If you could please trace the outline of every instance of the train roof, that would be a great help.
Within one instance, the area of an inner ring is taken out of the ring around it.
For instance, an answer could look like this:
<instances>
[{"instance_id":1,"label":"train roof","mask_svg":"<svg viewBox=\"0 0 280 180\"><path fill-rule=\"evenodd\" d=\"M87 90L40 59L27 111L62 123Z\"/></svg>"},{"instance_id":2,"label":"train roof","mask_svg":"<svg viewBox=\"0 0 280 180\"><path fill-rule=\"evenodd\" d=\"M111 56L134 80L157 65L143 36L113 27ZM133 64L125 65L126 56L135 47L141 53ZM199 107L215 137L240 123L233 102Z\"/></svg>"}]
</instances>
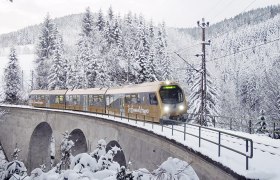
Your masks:
<instances>
[{"instance_id":1,"label":"train roof","mask_svg":"<svg viewBox=\"0 0 280 180\"><path fill-rule=\"evenodd\" d=\"M76 95L91 94L105 94L105 93L108 88L91 88L87 89L78 89L68 90L66 94L69 95Z\"/></svg>"},{"instance_id":2,"label":"train roof","mask_svg":"<svg viewBox=\"0 0 280 180\"><path fill-rule=\"evenodd\" d=\"M67 90L32 90L30 93L30 95L60 95L65 94Z\"/></svg>"},{"instance_id":3,"label":"train roof","mask_svg":"<svg viewBox=\"0 0 280 180\"><path fill-rule=\"evenodd\" d=\"M164 81L158 81L154 82L148 82L140 84L133 84L110 88L95 88L83 89L63 90L35 90L31 91L30 95L40 95L38 94L47 95L59 95L63 94L72 95L94 94L123 94L136 93L151 92L155 92L159 90L160 86L165 85L179 85L175 82L168 82L168 83Z\"/></svg>"},{"instance_id":4,"label":"train roof","mask_svg":"<svg viewBox=\"0 0 280 180\"><path fill-rule=\"evenodd\" d=\"M106 94L120 94L133 93L150 92L155 92L159 90L160 86L165 85L177 85L177 83L173 82L168 82L168 83L164 81L157 81L155 82L148 82L140 84L134 84L122 86L121 87L109 88Z\"/></svg>"}]
</instances>

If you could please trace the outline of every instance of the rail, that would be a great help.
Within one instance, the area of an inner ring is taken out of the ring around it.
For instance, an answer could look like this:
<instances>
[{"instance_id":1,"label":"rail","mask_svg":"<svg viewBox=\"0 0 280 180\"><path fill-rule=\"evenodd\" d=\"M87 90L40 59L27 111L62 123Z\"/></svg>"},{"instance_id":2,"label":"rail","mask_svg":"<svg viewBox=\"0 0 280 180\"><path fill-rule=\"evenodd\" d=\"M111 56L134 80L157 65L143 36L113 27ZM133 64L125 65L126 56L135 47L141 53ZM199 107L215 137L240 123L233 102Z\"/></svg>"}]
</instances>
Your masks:
<instances>
[{"instance_id":1,"label":"rail","mask_svg":"<svg viewBox=\"0 0 280 180\"><path fill-rule=\"evenodd\" d=\"M201 116L205 118L210 118L212 121L213 127L216 127L224 129L240 131L250 133L248 134L260 133L264 134L266 133L270 135L268 136L274 139L280 139L280 120L274 119L268 116L265 117L267 117L265 121L265 128L260 128L260 124L257 123L261 120L257 119L251 119L230 117L226 116L214 115L208 115L210 114L205 115L189 113L185 113L187 114L184 114L185 118L189 121L194 121L199 122L201 117Z\"/></svg>"},{"instance_id":2,"label":"rail","mask_svg":"<svg viewBox=\"0 0 280 180\"><path fill-rule=\"evenodd\" d=\"M151 123L152 129L154 129L154 125L156 124L160 126L161 126L161 132L163 132L164 128L170 129L173 137L175 131L182 133L183 137L184 137L184 141L186 141L186 135L192 136L197 138L199 147L201 147L202 140L206 141L213 144L217 145L218 152L217 153L219 158L221 155L221 148L224 148L228 150L241 155L245 157L246 166L246 170L250 169L249 168L249 158L253 158L253 141L252 139L241 136L231 133L215 129L208 127L201 126L196 124L191 124L184 122L180 122L172 120L164 120L165 124L162 123L160 124L154 122L154 117L152 117L144 115L140 115L143 119L139 119L137 118L139 115L130 113L127 114L127 117L123 116L123 112L118 115L114 112L109 113L102 111L104 112L98 113L97 111L94 113L105 115L109 117L111 116L114 118L119 118L122 120L126 120L129 122L134 120L136 125L139 121L142 121L144 127L147 123ZM237 149L235 149L224 144L222 144L222 136L231 136L232 138L244 140L245 142L245 149L246 153ZM203 130L206 131L204 130L210 131L214 133L217 133L218 137L217 142L214 141L209 138L203 137L202 136ZM187 127L195 127L198 131L197 135L194 133L187 132ZM183 127L183 130L174 128L174 126L177 127ZM135 117L135 118L132 118L132 114ZM147 119L149 119L152 121L147 121Z\"/></svg>"}]
</instances>

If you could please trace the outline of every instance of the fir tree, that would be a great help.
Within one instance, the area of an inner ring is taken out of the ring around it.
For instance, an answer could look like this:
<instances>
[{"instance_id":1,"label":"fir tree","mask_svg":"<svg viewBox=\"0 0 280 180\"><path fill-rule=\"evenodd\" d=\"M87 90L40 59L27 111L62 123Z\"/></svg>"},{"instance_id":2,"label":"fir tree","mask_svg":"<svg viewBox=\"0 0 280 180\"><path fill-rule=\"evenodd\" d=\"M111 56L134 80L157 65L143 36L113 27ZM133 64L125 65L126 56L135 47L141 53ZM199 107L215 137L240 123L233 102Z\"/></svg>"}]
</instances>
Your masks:
<instances>
[{"instance_id":1,"label":"fir tree","mask_svg":"<svg viewBox=\"0 0 280 180\"><path fill-rule=\"evenodd\" d=\"M192 93L189 97L190 106L189 111L191 113L190 118L192 123L193 122L206 126L213 126L213 116L217 115L218 112L217 107L217 91L212 82L209 73L207 73L207 78L206 76L207 81L206 86L206 97L204 102L205 104L205 111L203 115L202 113L202 109L201 104L202 99L201 96L201 76L202 76L200 72L196 72L196 74L194 78L194 82L191 88ZM202 118L201 119L201 114L204 117Z\"/></svg>"},{"instance_id":2,"label":"fir tree","mask_svg":"<svg viewBox=\"0 0 280 180\"><path fill-rule=\"evenodd\" d=\"M98 63L97 60L98 52L98 48L94 41L96 40L95 37L95 33L93 17L91 13L89 8L87 8L82 21L82 32L80 35L80 39L78 45L78 53L76 61L76 80L75 87L78 88L90 88L95 87L96 76L98 67L97 68Z\"/></svg>"},{"instance_id":3,"label":"fir tree","mask_svg":"<svg viewBox=\"0 0 280 180\"><path fill-rule=\"evenodd\" d=\"M19 103L19 102L21 98L22 85L21 84L20 68L19 66L15 48L11 47L10 52L8 64L6 68L5 67L4 75L5 85L4 87L5 97L4 101L7 103L15 104Z\"/></svg>"},{"instance_id":4,"label":"fir tree","mask_svg":"<svg viewBox=\"0 0 280 180\"><path fill-rule=\"evenodd\" d=\"M98 15L96 25L99 31L103 32L105 27L105 22L101 8L98 13Z\"/></svg>"},{"instance_id":5,"label":"fir tree","mask_svg":"<svg viewBox=\"0 0 280 180\"><path fill-rule=\"evenodd\" d=\"M67 68L65 67L66 65L66 61L64 57L63 48L62 37L58 35L57 34L57 38L55 42L55 48L54 53L52 57L52 66L51 66L48 78L48 88L49 90L60 89L65 89L66 87L66 72Z\"/></svg>"},{"instance_id":6,"label":"fir tree","mask_svg":"<svg viewBox=\"0 0 280 180\"><path fill-rule=\"evenodd\" d=\"M35 61L36 84L37 89L47 89L48 87L48 78L47 78L49 74L48 72L50 68L50 59L54 52L55 48L55 43L57 30L54 23L53 23L50 18L48 14L43 24L41 30L38 43L37 46L36 53L37 57Z\"/></svg>"},{"instance_id":7,"label":"fir tree","mask_svg":"<svg viewBox=\"0 0 280 180\"><path fill-rule=\"evenodd\" d=\"M259 126L256 132L261 134L269 132L268 131L266 128L267 124L266 122L265 113L263 109L262 109L260 113L260 117L258 119L258 123L257 121L256 126Z\"/></svg>"},{"instance_id":8,"label":"fir tree","mask_svg":"<svg viewBox=\"0 0 280 180\"><path fill-rule=\"evenodd\" d=\"M156 52L156 63L155 61L156 67L156 78L159 80L166 80L170 78L170 59L167 47L167 43L164 23L160 25L158 31L155 44Z\"/></svg>"}]
</instances>

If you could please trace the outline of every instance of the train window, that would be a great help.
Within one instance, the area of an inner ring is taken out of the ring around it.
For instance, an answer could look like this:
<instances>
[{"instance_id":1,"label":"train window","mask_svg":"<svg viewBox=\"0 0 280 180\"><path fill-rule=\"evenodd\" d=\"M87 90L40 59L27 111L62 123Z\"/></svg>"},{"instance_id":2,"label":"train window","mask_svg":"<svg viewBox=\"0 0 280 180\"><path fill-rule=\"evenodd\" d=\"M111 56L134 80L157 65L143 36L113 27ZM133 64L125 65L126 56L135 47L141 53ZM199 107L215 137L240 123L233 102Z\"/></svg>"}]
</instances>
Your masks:
<instances>
[{"instance_id":1,"label":"train window","mask_svg":"<svg viewBox=\"0 0 280 180\"><path fill-rule=\"evenodd\" d=\"M157 98L155 93L151 93L149 94L150 104L153 105L158 105L158 103Z\"/></svg>"},{"instance_id":2,"label":"train window","mask_svg":"<svg viewBox=\"0 0 280 180\"><path fill-rule=\"evenodd\" d=\"M90 106L91 106L95 105L93 103L93 95L89 95L89 102L88 102Z\"/></svg>"},{"instance_id":3,"label":"train window","mask_svg":"<svg viewBox=\"0 0 280 180\"><path fill-rule=\"evenodd\" d=\"M64 97L65 96L61 95L59 97L59 103L62 104L64 103Z\"/></svg>"},{"instance_id":4,"label":"train window","mask_svg":"<svg viewBox=\"0 0 280 180\"><path fill-rule=\"evenodd\" d=\"M129 95L125 95L125 103L127 104L131 104L131 96Z\"/></svg>"},{"instance_id":5,"label":"train window","mask_svg":"<svg viewBox=\"0 0 280 180\"><path fill-rule=\"evenodd\" d=\"M55 104L59 104L59 96L55 96Z\"/></svg>"},{"instance_id":6,"label":"train window","mask_svg":"<svg viewBox=\"0 0 280 180\"><path fill-rule=\"evenodd\" d=\"M80 104L80 95L76 95L77 99L77 104Z\"/></svg>"},{"instance_id":7,"label":"train window","mask_svg":"<svg viewBox=\"0 0 280 180\"><path fill-rule=\"evenodd\" d=\"M77 105L77 95L73 95L73 104L76 105Z\"/></svg>"},{"instance_id":8,"label":"train window","mask_svg":"<svg viewBox=\"0 0 280 180\"><path fill-rule=\"evenodd\" d=\"M173 86L162 86L159 91L162 102L166 104L174 104L178 103L183 102L184 98L183 100L183 94L182 89L175 85L171 85Z\"/></svg>"},{"instance_id":9,"label":"train window","mask_svg":"<svg viewBox=\"0 0 280 180\"><path fill-rule=\"evenodd\" d=\"M139 100L138 94L131 94L131 104L136 104L140 103Z\"/></svg>"}]
</instances>

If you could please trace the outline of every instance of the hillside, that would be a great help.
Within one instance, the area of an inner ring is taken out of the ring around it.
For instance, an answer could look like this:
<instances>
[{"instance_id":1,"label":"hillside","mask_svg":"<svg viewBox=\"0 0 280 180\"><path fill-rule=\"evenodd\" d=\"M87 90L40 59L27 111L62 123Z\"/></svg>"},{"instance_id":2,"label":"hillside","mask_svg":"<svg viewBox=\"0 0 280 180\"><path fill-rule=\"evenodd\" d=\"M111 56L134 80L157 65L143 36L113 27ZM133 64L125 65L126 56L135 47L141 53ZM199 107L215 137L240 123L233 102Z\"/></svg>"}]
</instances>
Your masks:
<instances>
[{"instance_id":1,"label":"hillside","mask_svg":"<svg viewBox=\"0 0 280 180\"><path fill-rule=\"evenodd\" d=\"M207 31L208 36L212 39L213 38L217 37L220 35L230 31L235 31L242 26L248 26L255 25L273 18L278 14L280 13L280 5L276 6L269 6L264 8L260 8L239 14L234 17L228 19L224 19L224 20L217 23L213 24L212 25L210 21L210 26ZM201 39L201 36L197 27L193 27L195 28L179 28L178 30L185 33L189 34L196 39ZM194 21L194 26L196 25ZM208 20L207 18L206 16L206 20Z\"/></svg>"}]
</instances>

